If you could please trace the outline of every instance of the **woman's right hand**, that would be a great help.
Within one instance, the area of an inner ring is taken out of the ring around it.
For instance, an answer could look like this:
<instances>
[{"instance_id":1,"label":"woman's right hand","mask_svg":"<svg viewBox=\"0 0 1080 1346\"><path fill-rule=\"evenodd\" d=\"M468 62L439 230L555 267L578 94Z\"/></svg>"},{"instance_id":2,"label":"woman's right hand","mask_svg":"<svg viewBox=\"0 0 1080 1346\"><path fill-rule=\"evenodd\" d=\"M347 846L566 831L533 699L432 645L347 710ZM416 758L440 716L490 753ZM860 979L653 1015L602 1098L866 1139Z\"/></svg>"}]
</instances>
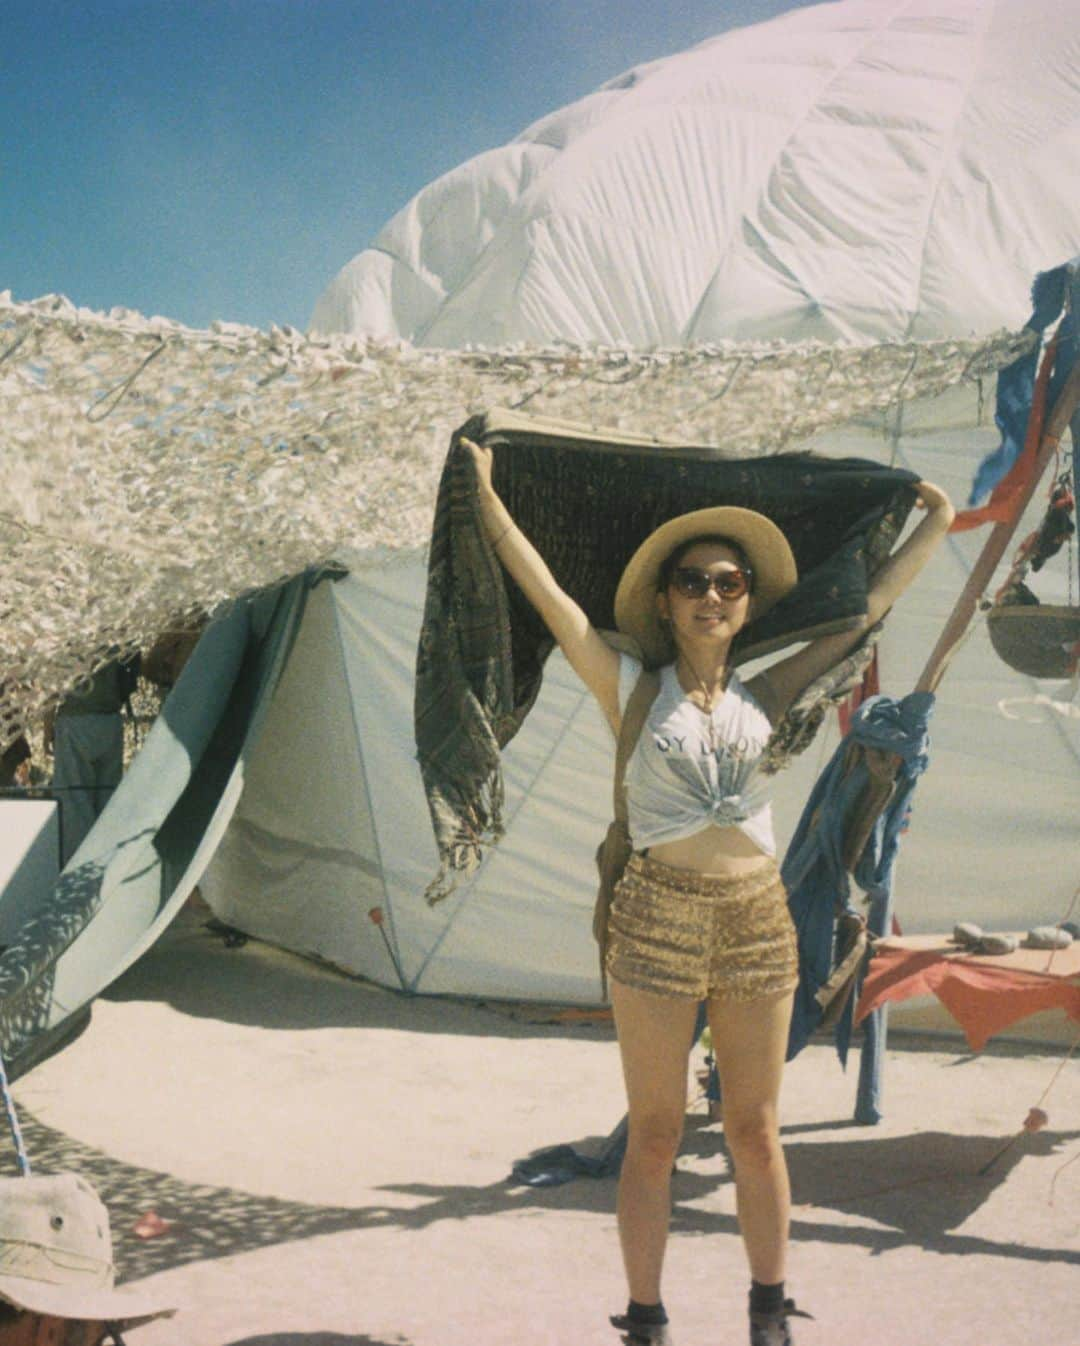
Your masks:
<instances>
[{"instance_id":1,"label":"woman's right hand","mask_svg":"<svg viewBox=\"0 0 1080 1346\"><path fill-rule=\"evenodd\" d=\"M463 436L458 443L472 458L481 490L493 491L492 480L493 451L489 448L480 446Z\"/></svg>"},{"instance_id":2,"label":"woman's right hand","mask_svg":"<svg viewBox=\"0 0 1080 1346\"><path fill-rule=\"evenodd\" d=\"M493 451L461 436L457 442L461 450L471 456L477 476L479 513L483 526L500 564L509 573L545 623L571 665L596 697L603 712L617 734L619 721L617 697L619 656L595 631L581 607L560 587L543 558L518 527L506 506L492 486Z\"/></svg>"}]
</instances>

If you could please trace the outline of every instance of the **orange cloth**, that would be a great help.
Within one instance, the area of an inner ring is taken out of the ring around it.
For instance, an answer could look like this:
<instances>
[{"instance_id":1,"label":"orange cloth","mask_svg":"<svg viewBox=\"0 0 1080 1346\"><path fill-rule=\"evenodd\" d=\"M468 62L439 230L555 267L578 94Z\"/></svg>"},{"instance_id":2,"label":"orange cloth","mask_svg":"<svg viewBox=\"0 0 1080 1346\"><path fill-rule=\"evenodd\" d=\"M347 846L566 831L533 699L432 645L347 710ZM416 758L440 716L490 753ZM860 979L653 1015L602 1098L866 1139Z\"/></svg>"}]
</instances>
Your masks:
<instances>
[{"instance_id":1,"label":"orange cloth","mask_svg":"<svg viewBox=\"0 0 1080 1346\"><path fill-rule=\"evenodd\" d=\"M965 531L988 522L1007 522L1012 519L1018 508L1023 493L1032 477L1041 440L1046 411L1049 384L1057 349L1058 337L1056 332L1044 353L1035 384L1031 409L1023 449L1011 468L994 489L988 502L983 506L957 512L949 532Z\"/></svg>"},{"instance_id":2,"label":"orange cloth","mask_svg":"<svg viewBox=\"0 0 1080 1346\"><path fill-rule=\"evenodd\" d=\"M963 952L939 935L884 939L877 943L855 1012L856 1024L883 1003L934 993L960 1025L973 1051L981 1050L991 1036L1023 1018L1046 1009L1063 1008L1069 1016L1080 1021L1080 941L1075 941L1068 949L1055 951L1019 949L1010 955L977 955Z\"/></svg>"}]
</instances>

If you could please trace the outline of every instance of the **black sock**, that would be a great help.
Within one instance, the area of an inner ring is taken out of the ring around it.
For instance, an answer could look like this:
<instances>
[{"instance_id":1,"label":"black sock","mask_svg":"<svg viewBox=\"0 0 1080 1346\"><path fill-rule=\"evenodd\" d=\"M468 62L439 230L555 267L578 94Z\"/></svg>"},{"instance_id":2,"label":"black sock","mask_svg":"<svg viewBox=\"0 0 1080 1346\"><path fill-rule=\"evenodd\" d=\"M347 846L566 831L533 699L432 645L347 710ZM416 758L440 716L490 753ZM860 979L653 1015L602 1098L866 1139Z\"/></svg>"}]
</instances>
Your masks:
<instances>
[{"instance_id":1,"label":"black sock","mask_svg":"<svg viewBox=\"0 0 1080 1346\"><path fill-rule=\"evenodd\" d=\"M752 1279L750 1294L750 1313L776 1313L783 1309L785 1284L783 1281L776 1284L763 1284Z\"/></svg>"},{"instance_id":2,"label":"black sock","mask_svg":"<svg viewBox=\"0 0 1080 1346\"><path fill-rule=\"evenodd\" d=\"M642 1304L631 1299L628 1303L626 1318L630 1321L644 1325L665 1324L669 1321L662 1302L654 1304Z\"/></svg>"}]
</instances>

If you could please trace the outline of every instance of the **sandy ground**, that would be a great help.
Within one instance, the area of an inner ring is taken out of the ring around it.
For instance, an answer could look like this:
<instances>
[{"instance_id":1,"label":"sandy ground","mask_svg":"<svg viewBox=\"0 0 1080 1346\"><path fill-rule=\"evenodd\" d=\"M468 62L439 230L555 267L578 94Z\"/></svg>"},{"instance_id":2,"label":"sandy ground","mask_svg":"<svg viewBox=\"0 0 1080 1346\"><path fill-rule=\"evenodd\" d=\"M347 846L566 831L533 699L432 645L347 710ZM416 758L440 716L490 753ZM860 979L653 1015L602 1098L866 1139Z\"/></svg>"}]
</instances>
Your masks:
<instances>
[{"instance_id":1,"label":"sandy ground","mask_svg":"<svg viewBox=\"0 0 1080 1346\"><path fill-rule=\"evenodd\" d=\"M607 1023L549 1023L536 1011L404 997L342 978L255 942L229 950L191 912L98 1003L84 1035L19 1081L15 1090L31 1157L40 1173L73 1167L91 1179L110 1207L120 1275L179 1308L177 1316L133 1331L135 1346L425 1346L618 1343L605 1318L624 1303L611 1180L582 1179L561 1188L531 1189L507 1182L513 1160L558 1141L598 1143L622 1115L621 1083L612 1030ZM784 1093L784 1134L795 1194L790 1288L816 1321L795 1323L798 1346L1078 1346L1080 1342L1080 1161L1080 1091L1080 1062L1046 1047L1003 1045L972 1058L959 1042L895 1035L886 1073L886 1120L874 1129L851 1123L856 1071L843 1074L829 1045L812 1046L789 1068ZM722 1132L699 1102L691 1106L677 1175L665 1294L679 1346L743 1346L747 1283ZM985 1177L977 1172L1014 1133L1062 1066L1048 1098L1049 1127L1016 1142ZM171 1223L166 1234L140 1240L132 1227L150 1209ZM2 1170L15 1171L4 1146Z\"/></svg>"}]
</instances>

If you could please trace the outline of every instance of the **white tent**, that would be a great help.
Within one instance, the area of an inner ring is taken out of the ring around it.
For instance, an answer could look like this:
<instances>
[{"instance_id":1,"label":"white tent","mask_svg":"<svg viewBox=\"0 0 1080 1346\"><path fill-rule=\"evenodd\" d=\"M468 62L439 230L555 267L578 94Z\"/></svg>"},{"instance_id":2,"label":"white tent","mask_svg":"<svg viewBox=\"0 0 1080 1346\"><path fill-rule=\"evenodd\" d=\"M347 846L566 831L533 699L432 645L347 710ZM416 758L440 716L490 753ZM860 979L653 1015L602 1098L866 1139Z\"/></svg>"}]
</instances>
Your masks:
<instances>
[{"instance_id":1,"label":"white tent","mask_svg":"<svg viewBox=\"0 0 1080 1346\"><path fill-rule=\"evenodd\" d=\"M424 558L406 553L377 563L356 562L348 577L313 591L276 696L249 761L238 810L202 882L202 891L221 918L259 936L381 982L417 991L589 1003L601 992L590 928L594 850L610 814L611 737L588 695L557 653L549 660L539 701L505 755L508 833L473 877L433 911L420 896L436 869L436 854L412 742L412 675L423 600ZM898 872L898 912L908 932L940 930L964 918L1002 929L1056 920L1076 880L1076 823L1080 794L1080 715L1000 664L980 632L946 677L935 722L932 765L921 784ZM907 602L882 656L889 690L908 691L963 571L958 556L948 554ZM790 834L827 748L835 746L838 731L831 726L795 767L777 778L777 824L781 846ZM380 907L391 954L369 912Z\"/></svg>"},{"instance_id":2,"label":"white tent","mask_svg":"<svg viewBox=\"0 0 1080 1346\"><path fill-rule=\"evenodd\" d=\"M399 337L430 347L563 340L644 346L734 338L858 342L980 334L1026 320L1032 275L1080 251L1080 223L1069 184L1080 179L1080 39L1070 4L1055 0L851 0L792 13L632 71L426 187L334 280L314 307L313 329ZM362 855L367 894L385 908L405 984L420 990L593 999L598 989L588 928L592 850L608 814L606 732L573 676L553 657L540 703L506 756L512 822L506 840L444 910L426 911L419 899L435 859L410 741L411 671L423 591L423 558L402 554L392 564L355 562L350 578L322 594L305 623L296 654L306 671L287 678L271 717L299 739L287 752L273 731L206 890L220 913L245 928L384 980L397 978L366 908L349 913L342 871ZM943 686L934 727L934 755L898 872L898 912L906 930L935 930L967 917L1000 928L1058 919L1077 881L1080 711L1061 691L1014 674L994 656L981 626L955 660ZM824 437L816 449L893 459L965 496L977 461L994 443L991 385ZM982 542L978 532L951 540L891 623L882 653L886 691L909 691ZM304 742L320 743L320 690L329 677L357 731L345 745L334 735L333 801L290 787ZM778 784L780 837L786 839L835 730ZM283 843L301 831L297 810L322 818L326 844ZM1065 579L1059 570L1039 591L1063 599ZM366 843L340 855L341 838L363 834ZM288 860L274 867L267 852L282 844Z\"/></svg>"}]
</instances>

